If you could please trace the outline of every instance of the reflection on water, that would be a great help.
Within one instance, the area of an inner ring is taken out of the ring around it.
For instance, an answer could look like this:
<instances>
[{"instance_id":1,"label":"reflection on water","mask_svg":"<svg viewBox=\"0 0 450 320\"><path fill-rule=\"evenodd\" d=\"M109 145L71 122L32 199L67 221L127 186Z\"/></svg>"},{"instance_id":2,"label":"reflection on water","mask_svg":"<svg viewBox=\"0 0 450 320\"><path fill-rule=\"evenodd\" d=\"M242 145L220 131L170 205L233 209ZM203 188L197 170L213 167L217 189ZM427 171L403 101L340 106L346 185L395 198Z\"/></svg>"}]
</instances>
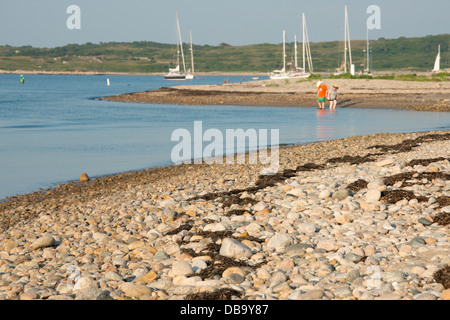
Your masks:
<instances>
[{"instance_id":1,"label":"reflection on water","mask_svg":"<svg viewBox=\"0 0 450 320\"><path fill-rule=\"evenodd\" d=\"M320 140L326 139L327 135L327 123L325 118L327 115L327 111L319 108L317 112L317 118L316 133L316 137L319 141Z\"/></svg>"}]
</instances>

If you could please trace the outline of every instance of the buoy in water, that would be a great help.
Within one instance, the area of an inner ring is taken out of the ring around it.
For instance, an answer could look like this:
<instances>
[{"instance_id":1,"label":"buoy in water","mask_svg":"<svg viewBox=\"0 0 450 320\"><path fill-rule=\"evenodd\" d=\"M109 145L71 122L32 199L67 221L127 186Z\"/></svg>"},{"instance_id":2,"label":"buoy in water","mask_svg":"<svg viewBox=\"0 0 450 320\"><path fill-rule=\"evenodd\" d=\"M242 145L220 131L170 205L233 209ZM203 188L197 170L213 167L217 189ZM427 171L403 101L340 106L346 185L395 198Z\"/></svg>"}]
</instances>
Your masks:
<instances>
[{"instance_id":1,"label":"buoy in water","mask_svg":"<svg viewBox=\"0 0 450 320\"><path fill-rule=\"evenodd\" d=\"M20 83L23 84L24 82L24 77L22 74L20 77Z\"/></svg>"},{"instance_id":2,"label":"buoy in water","mask_svg":"<svg viewBox=\"0 0 450 320\"><path fill-rule=\"evenodd\" d=\"M107 82L107 86L110 86L110 79L108 77Z\"/></svg>"}]
</instances>

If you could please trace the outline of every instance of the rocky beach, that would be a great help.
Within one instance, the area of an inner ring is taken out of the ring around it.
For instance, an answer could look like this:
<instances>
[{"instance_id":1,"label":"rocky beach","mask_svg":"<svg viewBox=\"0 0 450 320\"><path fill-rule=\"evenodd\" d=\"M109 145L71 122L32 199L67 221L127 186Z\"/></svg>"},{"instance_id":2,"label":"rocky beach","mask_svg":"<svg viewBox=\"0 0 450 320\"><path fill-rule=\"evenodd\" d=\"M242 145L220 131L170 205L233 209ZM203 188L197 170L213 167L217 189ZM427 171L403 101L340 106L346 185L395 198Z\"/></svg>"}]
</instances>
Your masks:
<instances>
[{"instance_id":1,"label":"rocky beach","mask_svg":"<svg viewBox=\"0 0 450 320\"><path fill-rule=\"evenodd\" d=\"M126 173L74 182L54 188L8 199L0 204L0 300L335 300L450 300L450 217L450 133L445 131L401 134L377 134L280 148L280 170L276 175L261 176L262 164L186 164Z\"/></svg>"},{"instance_id":2,"label":"rocky beach","mask_svg":"<svg viewBox=\"0 0 450 320\"><path fill-rule=\"evenodd\" d=\"M142 92L128 93L120 95L101 98L105 100L144 103L191 105L224 105L257 106L308 107L317 107L317 89L315 80L306 81L284 80L262 80L239 83L214 85L186 85L163 88L156 90ZM382 108L421 111L450 111L450 82L381 80L375 79L325 79L324 83L331 89L336 84L339 88L339 99L338 108Z\"/></svg>"}]
</instances>

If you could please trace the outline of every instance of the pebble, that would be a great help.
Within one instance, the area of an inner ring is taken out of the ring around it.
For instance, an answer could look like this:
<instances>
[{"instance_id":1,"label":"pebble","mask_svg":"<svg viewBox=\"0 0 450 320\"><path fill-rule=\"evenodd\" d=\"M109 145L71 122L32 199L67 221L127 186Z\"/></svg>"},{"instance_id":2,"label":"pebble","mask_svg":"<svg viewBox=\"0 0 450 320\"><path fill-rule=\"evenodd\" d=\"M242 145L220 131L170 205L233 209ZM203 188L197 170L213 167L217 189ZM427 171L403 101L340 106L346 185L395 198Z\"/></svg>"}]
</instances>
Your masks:
<instances>
[{"instance_id":1,"label":"pebble","mask_svg":"<svg viewBox=\"0 0 450 320\"><path fill-rule=\"evenodd\" d=\"M219 253L224 256L227 257L234 259L238 259L246 257L248 258L252 256L252 251L249 247L242 243L234 239L229 238L225 238L221 246Z\"/></svg>"},{"instance_id":2,"label":"pebble","mask_svg":"<svg viewBox=\"0 0 450 320\"><path fill-rule=\"evenodd\" d=\"M241 292L242 296L231 299L310 300L450 300L450 291L433 280L434 273L450 263L448 255L448 226L440 225L435 218L438 214L450 212L449 207L439 208L443 197L450 197L450 181L420 177L421 173L450 172L449 160L411 167L406 164L415 159L449 157L450 141L421 142L410 151L373 156L375 161L349 165L326 163L323 169L297 172L290 177L253 192L260 168L249 166L185 166L180 174L158 176L158 180L146 177L145 183L129 183L119 190L120 181L110 190L103 185L90 199L82 192L94 187L97 180L82 184L84 189L73 193L67 192L62 202L52 198L8 207L1 214L22 218L0 231L0 299L43 300L160 300L183 299L192 294L231 289ZM293 168L306 163L320 164L333 157L382 152L369 146L384 144L395 145L408 138L413 139L426 133L401 135L385 134L345 139L289 148L279 154L283 167ZM385 200L385 191L407 190L426 199L396 199L390 203ZM416 176L407 180L408 186L402 186L403 181L391 183L383 178L416 170ZM360 179L367 181L367 188L352 192L347 186ZM210 272L228 258L236 262ZM238 189L247 190L231 196L220 193ZM194 199L194 197L221 194L218 198ZM36 213L35 217L23 218L29 213ZM223 204L230 199L234 201L230 206Z\"/></svg>"},{"instance_id":3,"label":"pebble","mask_svg":"<svg viewBox=\"0 0 450 320\"><path fill-rule=\"evenodd\" d=\"M433 224L433 221L431 221L425 218L421 218L417 221L420 223L424 225L425 226L429 226Z\"/></svg>"},{"instance_id":4,"label":"pebble","mask_svg":"<svg viewBox=\"0 0 450 320\"><path fill-rule=\"evenodd\" d=\"M40 238L39 238L33 242L30 246L30 247L31 250L35 250L39 249L53 246L55 244L55 240L53 237L49 236L44 236Z\"/></svg>"},{"instance_id":5,"label":"pebble","mask_svg":"<svg viewBox=\"0 0 450 320\"><path fill-rule=\"evenodd\" d=\"M367 191L366 195L366 199L369 201L378 201L380 200L382 195L380 190L376 189L372 189L368 191Z\"/></svg>"},{"instance_id":6,"label":"pebble","mask_svg":"<svg viewBox=\"0 0 450 320\"><path fill-rule=\"evenodd\" d=\"M120 287L126 297L135 298L139 298L143 296L143 295L147 295L151 294L152 290L148 287L144 285L139 285L132 283L124 282Z\"/></svg>"},{"instance_id":7,"label":"pebble","mask_svg":"<svg viewBox=\"0 0 450 320\"><path fill-rule=\"evenodd\" d=\"M337 200L341 201L349 197L353 196L353 192L349 189L341 189L343 190L339 190L333 194L333 199L337 199Z\"/></svg>"},{"instance_id":8,"label":"pebble","mask_svg":"<svg viewBox=\"0 0 450 320\"><path fill-rule=\"evenodd\" d=\"M85 182L90 181L90 177L85 173L82 173L80 176L79 180L82 182Z\"/></svg>"},{"instance_id":9,"label":"pebble","mask_svg":"<svg viewBox=\"0 0 450 320\"><path fill-rule=\"evenodd\" d=\"M194 272L190 264L184 261L177 261L173 263L172 268L172 273L176 276L188 276L193 274Z\"/></svg>"},{"instance_id":10,"label":"pebble","mask_svg":"<svg viewBox=\"0 0 450 320\"><path fill-rule=\"evenodd\" d=\"M284 248L292 244L293 244L293 237L286 233L279 233L270 238L270 239L267 245L268 248L273 248L277 249L280 248Z\"/></svg>"}]
</instances>

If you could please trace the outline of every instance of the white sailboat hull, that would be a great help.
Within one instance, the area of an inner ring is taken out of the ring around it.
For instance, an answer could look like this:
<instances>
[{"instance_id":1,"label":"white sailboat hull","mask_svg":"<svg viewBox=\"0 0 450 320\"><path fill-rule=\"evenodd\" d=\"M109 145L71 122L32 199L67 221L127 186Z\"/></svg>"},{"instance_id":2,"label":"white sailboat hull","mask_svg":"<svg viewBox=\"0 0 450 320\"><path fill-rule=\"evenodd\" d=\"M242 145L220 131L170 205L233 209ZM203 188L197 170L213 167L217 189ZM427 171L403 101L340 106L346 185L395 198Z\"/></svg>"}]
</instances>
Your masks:
<instances>
[{"instance_id":1,"label":"white sailboat hull","mask_svg":"<svg viewBox=\"0 0 450 320\"><path fill-rule=\"evenodd\" d=\"M186 76L184 75L165 75L164 78L165 80L178 81L182 81L186 80Z\"/></svg>"}]
</instances>

